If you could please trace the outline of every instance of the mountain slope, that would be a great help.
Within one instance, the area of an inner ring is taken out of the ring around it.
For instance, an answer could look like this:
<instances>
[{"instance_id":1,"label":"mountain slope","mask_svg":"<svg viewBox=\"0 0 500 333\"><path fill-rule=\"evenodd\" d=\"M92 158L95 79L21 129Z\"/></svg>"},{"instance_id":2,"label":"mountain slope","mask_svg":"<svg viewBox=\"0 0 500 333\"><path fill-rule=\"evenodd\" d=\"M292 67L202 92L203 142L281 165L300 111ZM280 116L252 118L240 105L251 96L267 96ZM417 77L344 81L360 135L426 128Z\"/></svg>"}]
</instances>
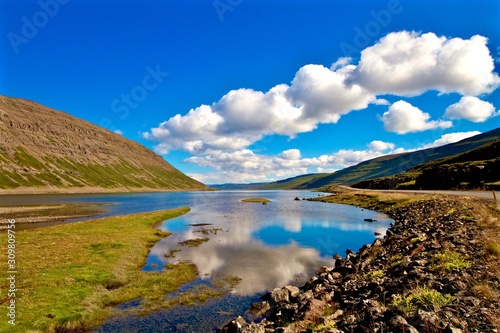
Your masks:
<instances>
[{"instance_id":1,"label":"mountain slope","mask_svg":"<svg viewBox=\"0 0 500 333\"><path fill-rule=\"evenodd\" d=\"M459 154L421 164L395 176L379 178L358 183L352 186L360 188L383 189L428 189L432 190L437 189L500 189L500 153L500 139L496 140L464 153Z\"/></svg>"},{"instance_id":2,"label":"mountain slope","mask_svg":"<svg viewBox=\"0 0 500 333\"><path fill-rule=\"evenodd\" d=\"M325 175L304 175L293 178L293 183L286 180L274 182L259 188L288 189L305 189L318 188L332 184L340 184L349 185L368 180L396 175L420 164L442 158L466 152L493 141L500 138L500 128L471 137L458 142L434 148L423 149L418 151L379 157L371 160L365 161L353 166ZM298 181L302 178L303 182Z\"/></svg>"},{"instance_id":3,"label":"mountain slope","mask_svg":"<svg viewBox=\"0 0 500 333\"><path fill-rule=\"evenodd\" d=\"M133 191L206 189L205 185L185 175L165 161L162 157L135 142L85 121L81 120L63 112L57 111L34 102L22 99L0 96L0 193L42 192L112 192Z\"/></svg>"}]
</instances>

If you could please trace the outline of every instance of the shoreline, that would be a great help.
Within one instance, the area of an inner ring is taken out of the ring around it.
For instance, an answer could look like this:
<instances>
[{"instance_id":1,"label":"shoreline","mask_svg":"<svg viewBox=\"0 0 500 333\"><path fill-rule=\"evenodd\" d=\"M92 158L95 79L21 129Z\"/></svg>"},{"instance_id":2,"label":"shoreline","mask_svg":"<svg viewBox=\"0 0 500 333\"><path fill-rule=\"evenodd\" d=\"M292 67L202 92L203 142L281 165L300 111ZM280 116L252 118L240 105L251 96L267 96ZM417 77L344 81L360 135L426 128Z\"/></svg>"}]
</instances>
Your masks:
<instances>
[{"instance_id":1,"label":"shoreline","mask_svg":"<svg viewBox=\"0 0 500 333\"><path fill-rule=\"evenodd\" d=\"M97 218L107 211L106 204L92 203L85 204L65 203L48 203L44 204L10 205L0 206L0 231L5 230L9 220L15 219L17 225L40 225L47 224L54 225L67 223L73 219L82 219L87 220L93 218Z\"/></svg>"},{"instance_id":2,"label":"shoreline","mask_svg":"<svg viewBox=\"0 0 500 333\"><path fill-rule=\"evenodd\" d=\"M117 188L108 189L96 187L68 188L43 187L35 189L31 187L27 188L19 187L21 188L9 189L0 189L0 198L3 196L42 195L81 195L86 194L90 195L95 194L121 194L144 193L160 193L183 192L206 191L218 191L217 189L206 187L208 188L190 189L159 189L149 188L139 189Z\"/></svg>"},{"instance_id":3,"label":"shoreline","mask_svg":"<svg viewBox=\"0 0 500 333\"><path fill-rule=\"evenodd\" d=\"M274 289L262 297L262 302L253 304L249 311L257 317L256 321L249 323L239 317L226 324L219 332L328 332L332 333L369 332L499 332L500 326L500 246L497 239L500 232L500 211L497 203L480 199L440 196L354 192L343 189L335 189L336 195L313 199L317 201L349 204L386 213L396 221L384 237L362 247L356 254L347 249L344 257L336 254L334 267L321 267L309 281L299 289L289 286Z\"/></svg>"}]
</instances>

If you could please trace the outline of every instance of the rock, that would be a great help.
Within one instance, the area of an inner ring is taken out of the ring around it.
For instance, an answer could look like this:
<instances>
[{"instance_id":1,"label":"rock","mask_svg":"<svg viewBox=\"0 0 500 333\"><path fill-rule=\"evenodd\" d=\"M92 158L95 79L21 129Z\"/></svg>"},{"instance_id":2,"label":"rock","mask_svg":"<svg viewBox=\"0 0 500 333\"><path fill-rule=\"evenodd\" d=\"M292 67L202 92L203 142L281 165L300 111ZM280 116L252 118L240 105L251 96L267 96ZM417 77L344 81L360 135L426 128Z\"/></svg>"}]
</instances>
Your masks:
<instances>
[{"instance_id":1,"label":"rock","mask_svg":"<svg viewBox=\"0 0 500 333\"><path fill-rule=\"evenodd\" d=\"M272 314L271 319L278 323L284 324L292 322L297 316L299 308L299 304L295 303L293 304L286 304L276 309L275 313Z\"/></svg>"},{"instance_id":2,"label":"rock","mask_svg":"<svg viewBox=\"0 0 500 333\"><path fill-rule=\"evenodd\" d=\"M373 317L375 315L382 316L386 310L386 307L379 302L379 301L372 299L368 299L370 300L365 300L362 302L366 305L367 309Z\"/></svg>"},{"instance_id":3,"label":"rock","mask_svg":"<svg viewBox=\"0 0 500 333\"><path fill-rule=\"evenodd\" d=\"M419 331L414 327L409 324L408 323L403 317L399 316L395 316L389 320L389 327L391 328L391 332L398 333L419 333Z\"/></svg>"},{"instance_id":4,"label":"rock","mask_svg":"<svg viewBox=\"0 0 500 333\"><path fill-rule=\"evenodd\" d=\"M428 312L418 308L414 316L411 320L411 324L421 331L428 330L432 331L434 330L441 331L447 325L443 325L442 320L438 317L436 313L432 312Z\"/></svg>"},{"instance_id":5,"label":"rock","mask_svg":"<svg viewBox=\"0 0 500 333\"><path fill-rule=\"evenodd\" d=\"M337 309L333 314L326 317L326 319L331 320L329 321L334 321L340 318L344 313L344 311L340 309Z\"/></svg>"},{"instance_id":6,"label":"rock","mask_svg":"<svg viewBox=\"0 0 500 333\"><path fill-rule=\"evenodd\" d=\"M298 295L298 301L301 303L314 298L314 294L313 294L312 290L308 290L303 293Z\"/></svg>"},{"instance_id":7,"label":"rock","mask_svg":"<svg viewBox=\"0 0 500 333\"><path fill-rule=\"evenodd\" d=\"M456 203L446 204L453 199L414 202L408 206L396 208L397 213L390 213L395 221L384 237L375 239L372 245L364 245L356 254L347 248L345 259L338 254L334 255L334 267L324 266L318 269L313 277L301 288L290 286L274 289L262 298L268 302L254 303L249 311L260 316L269 316L275 323L263 325L242 324L239 331L264 333L279 332L287 333L310 332L306 328L312 322L316 325L335 326L335 329L326 329L321 332L351 333L374 332L378 333L389 332L420 333L425 332L470 333L491 332L491 327L486 318L500 308L497 302L481 298L467 286L470 281L484 281L497 286L498 278L489 264L483 260L484 250L481 240L485 233L475 223L456 218L473 214ZM389 304L395 295L403 295L423 285L442 293L455 295L455 301L451 304L437 308L418 309L408 320L401 316L401 310L383 305ZM444 273L433 269L433 259L444 248L463 254L473 262L471 267ZM457 211L448 214L452 208Z\"/></svg>"},{"instance_id":8,"label":"rock","mask_svg":"<svg viewBox=\"0 0 500 333\"><path fill-rule=\"evenodd\" d=\"M284 303L288 303L289 301L289 297L290 293L288 289L284 288L275 288L267 295L269 295L269 299L272 303L277 304L284 302Z\"/></svg>"},{"instance_id":9,"label":"rock","mask_svg":"<svg viewBox=\"0 0 500 333\"><path fill-rule=\"evenodd\" d=\"M271 308L268 302L266 301L262 301L264 302L256 302L252 304L249 310L250 313L258 317L265 315Z\"/></svg>"},{"instance_id":10,"label":"rock","mask_svg":"<svg viewBox=\"0 0 500 333\"><path fill-rule=\"evenodd\" d=\"M252 324L243 327L240 332L243 333L266 333L266 331L265 326L264 326L261 324L250 323Z\"/></svg>"},{"instance_id":11,"label":"rock","mask_svg":"<svg viewBox=\"0 0 500 333\"><path fill-rule=\"evenodd\" d=\"M442 292L444 293L448 293L452 295L455 295L462 291L466 291L468 289L467 286L464 282L460 281L453 281L449 279L445 279L443 282L443 288Z\"/></svg>"},{"instance_id":12,"label":"rock","mask_svg":"<svg viewBox=\"0 0 500 333\"><path fill-rule=\"evenodd\" d=\"M295 200L296 201L300 201L300 198L299 197L295 197L294 201Z\"/></svg>"},{"instance_id":13,"label":"rock","mask_svg":"<svg viewBox=\"0 0 500 333\"><path fill-rule=\"evenodd\" d=\"M319 276L323 274L324 273L329 273L333 271L335 269L332 267L327 266L323 266L321 267L317 270L315 274Z\"/></svg>"},{"instance_id":14,"label":"rock","mask_svg":"<svg viewBox=\"0 0 500 333\"><path fill-rule=\"evenodd\" d=\"M240 333L243 326L247 324L245 320L245 319L240 316L226 324L220 331L222 333Z\"/></svg>"},{"instance_id":15,"label":"rock","mask_svg":"<svg viewBox=\"0 0 500 333\"><path fill-rule=\"evenodd\" d=\"M325 302L315 299L310 299L300 310L302 319L308 321L316 322L318 319L323 317L324 312L327 305Z\"/></svg>"},{"instance_id":16,"label":"rock","mask_svg":"<svg viewBox=\"0 0 500 333\"><path fill-rule=\"evenodd\" d=\"M286 285L288 286L283 287L289 291L289 296L293 298L296 298L300 293L300 289L298 287L290 285Z\"/></svg>"},{"instance_id":17,"label":"rock","mask_svg":"<svg viewBox=\"0 0 500 333\"><path fill-rule=\"evenodd\" d=\"M462 330L461 329L450 326L447 326L445 330L444 329L444 333L462 333Z\"/></svg>"}]
</instances>

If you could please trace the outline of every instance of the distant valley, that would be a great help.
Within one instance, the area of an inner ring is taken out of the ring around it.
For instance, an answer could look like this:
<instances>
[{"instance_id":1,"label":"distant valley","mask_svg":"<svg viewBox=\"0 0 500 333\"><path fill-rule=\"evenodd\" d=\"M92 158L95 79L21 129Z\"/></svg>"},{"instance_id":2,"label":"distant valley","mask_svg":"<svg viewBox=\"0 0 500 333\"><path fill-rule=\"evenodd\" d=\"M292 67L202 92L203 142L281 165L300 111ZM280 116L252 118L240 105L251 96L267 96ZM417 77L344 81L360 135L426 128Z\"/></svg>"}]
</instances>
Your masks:
<instances>
[{"instance_id":1,"label":"distant valley","mask_svg":"<svg viewBox=\"0 0 500 333\"><path fill-rule=\"evenodd\" d=\"M496 189L500 188L500 161L500 127L493 130L453 143L438 147L425 149L401 154L388 155L365 161L353 166L331 173L310 174L302 175L265 184L234 184L212 185L217 188L282 190L287 189L316 189L335 184L350 185L361 188L384 189Z\"/></svg>"}]
</instances>

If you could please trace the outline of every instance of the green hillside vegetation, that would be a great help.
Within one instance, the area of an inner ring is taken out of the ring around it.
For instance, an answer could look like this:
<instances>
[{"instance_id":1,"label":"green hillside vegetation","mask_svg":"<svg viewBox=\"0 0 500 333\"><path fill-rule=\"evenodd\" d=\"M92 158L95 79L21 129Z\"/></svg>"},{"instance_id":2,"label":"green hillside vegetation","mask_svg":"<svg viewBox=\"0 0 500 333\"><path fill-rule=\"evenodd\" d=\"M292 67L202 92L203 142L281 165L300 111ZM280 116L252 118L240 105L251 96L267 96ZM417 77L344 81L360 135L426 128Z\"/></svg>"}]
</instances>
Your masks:
<instances>
[{"instance_id":1,"label":"green hillside vegetation","mask_svg":"<svg viewBox=\"0 0 500 333\"><path fill-rule=\"evenodd\" d=\"M500 138L495 141L488 143L467 152L436 160L421 164L402 173L391 177L384 177L357 183L353 187L376 189L487 189L496 190L500 189L500 151Z\"/></svg>"},{"instance_id":2,"label":"green hillside vegetation","mask_svg":"<svg viewBox=\"0 0 500 333\"><path fill-rule=\"evenodd\" d=\"M158 155L139 144L107 130L59 111L51 109L30 101L0 96L0 193L53 192L122 192L133 191L206 189L205 185L187 176L175 168Z\"/></svg>"},{"instance_id":3,"label":"green hillside vegetation","mask_svg":"<svg viewBox=\"0 0 500 333\"><path fill-rule=\"evenodd\" d=\"M258 187L262 189L314 189L336 184L345 185L349 185L356 184L360 182L385 177L395 176L413 168L423 163L460 154L469 151L496 140L500 138L500 128L471 137L458 142L434 148L430 148L413 152L383 156L370 160L362 162L356 165L335 172L330 174L308 174L271 183L263 186ZM412 185L413 176L400 183L410 182L406 185ZM412 171L409 171L405 176L411 175Z\"/></svg>"},{"instance_id":4,"label":"green hillside vegetation","mask_svg":"<svg viewBox=\"0 0 500 333\"><path fill-rule=\"evenodd\" d=\"M312 174L302 175L282 180L259 186L258 187L259 189L272 190L277 190L298 189L304 189L311 188L310 185L315 183L324 177L328 176L329 174L324 173L322 174Z\"/></svg>"}]
</instances>

